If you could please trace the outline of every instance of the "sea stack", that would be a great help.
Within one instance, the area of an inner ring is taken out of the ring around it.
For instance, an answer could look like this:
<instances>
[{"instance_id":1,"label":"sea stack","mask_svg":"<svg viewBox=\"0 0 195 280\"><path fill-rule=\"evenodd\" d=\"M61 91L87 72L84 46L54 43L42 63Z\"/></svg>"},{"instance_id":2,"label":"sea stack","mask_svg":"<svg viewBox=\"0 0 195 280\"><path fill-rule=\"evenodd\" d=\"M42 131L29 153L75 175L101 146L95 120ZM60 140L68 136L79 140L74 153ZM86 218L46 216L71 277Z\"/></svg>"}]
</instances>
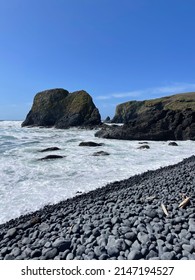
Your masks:
<instances>
[{"instance_id":1,"label":"sea stack","mask_svg":"<svg viewBox=\"0 0 195 280\"><path fill-rule=\"evenodd\" d=\"M27 115L26 118L22 124L22 126L37 126L62 128L68 128L74 126L91 126L100 125L101 121L100 113L93 102L92 98L86 91L82 90L70 93L66 90L61 88L52 89L43 91L36 94L34 98L33 104L31 109Z\"/></svg>"}]
</instances>

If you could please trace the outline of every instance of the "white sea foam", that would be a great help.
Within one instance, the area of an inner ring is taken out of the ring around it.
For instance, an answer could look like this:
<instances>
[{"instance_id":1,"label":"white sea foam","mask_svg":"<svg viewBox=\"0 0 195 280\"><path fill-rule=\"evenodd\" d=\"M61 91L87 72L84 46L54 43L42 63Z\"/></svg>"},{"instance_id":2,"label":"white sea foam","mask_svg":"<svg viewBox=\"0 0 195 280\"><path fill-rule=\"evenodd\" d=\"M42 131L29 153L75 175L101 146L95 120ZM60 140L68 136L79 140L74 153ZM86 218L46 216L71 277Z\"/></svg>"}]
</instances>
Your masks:
<instances>
[{"instance_id":1,"label":"white sea foam","mask_svg":"<svg viewBox=\"0 0 195 280\"><path fill-rule=\"evenodd\" d=\"M23 214L37 210L47 204L52 204L76 195L77 191L86 192L105 185L106 183L124 179L136 174L168 165L176 163L187 157L193 155L195 150L195 141L177 141L178 147L169 146L167 142L159 142L149 141L150 149L144 151L136 148L140 146L139 141L127 141L103 139L94 138L94 130L84 130L75 128L67 130L60 130L52 128L21 128L21 122L12 122L4 121L0 123L0 224ZM104 143L106 145L99 147L82 147L78 145L82 141L92 141ZM61 159L46 161L38 161L37 159L49 154L58 154L66 157ZM40 153L39 150L57 145L62 150L44 153ZM111 154L108 156L102 156L96 157L91 155L96 151L103 150Z\"/></svg>"}]
</instances>

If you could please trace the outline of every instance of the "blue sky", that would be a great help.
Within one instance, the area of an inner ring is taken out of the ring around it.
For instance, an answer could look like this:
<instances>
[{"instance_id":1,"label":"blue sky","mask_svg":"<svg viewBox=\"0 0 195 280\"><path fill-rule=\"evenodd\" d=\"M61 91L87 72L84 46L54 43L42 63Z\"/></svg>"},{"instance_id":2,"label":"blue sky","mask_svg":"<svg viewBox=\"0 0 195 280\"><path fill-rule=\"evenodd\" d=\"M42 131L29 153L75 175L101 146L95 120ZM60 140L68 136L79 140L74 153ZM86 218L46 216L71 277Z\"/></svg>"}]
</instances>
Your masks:
<instances>
[{"instance_id":1,"label":"blue sky","mask_svg":"<svg viewBox=\"0 0 195 280\"><path fill-rule=\"evenodd\" d=\"M90 93L103 118L108 115L113 116L117 104L130 100L141 100L163 96L181 92L195 91L195 0L189 0L42 0L0 0L0 119L17 120L23 120L31 107L33 99L36 93L43 90L57 87L66 89L71 92L82 89Z\"/></svg>"}]
</instances>

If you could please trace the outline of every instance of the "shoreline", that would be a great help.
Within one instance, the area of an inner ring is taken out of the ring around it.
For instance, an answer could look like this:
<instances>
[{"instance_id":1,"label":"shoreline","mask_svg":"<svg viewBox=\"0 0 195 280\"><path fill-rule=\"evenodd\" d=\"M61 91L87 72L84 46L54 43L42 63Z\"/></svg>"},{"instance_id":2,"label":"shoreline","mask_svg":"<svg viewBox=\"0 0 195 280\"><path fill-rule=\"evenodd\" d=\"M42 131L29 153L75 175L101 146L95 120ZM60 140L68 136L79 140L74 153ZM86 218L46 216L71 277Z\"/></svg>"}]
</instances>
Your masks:
<instances>
[{"instance_id":1,"label":"shoreline","mask_svg":"<svg viewBox=\"0 0 195 280\"><path fill-rule=\"evenodd\" d=\"M43 208L35 212L24 215L0 225L0 259L154 259L195 259L195 245L192 241L195 236L195 230L194 226L195 220L195 194L193 188L195 171L195 156L192 156L176 164L163 167L156 170L150 170L121 181L117 181L92 191L68 199L52 205L47 205ZM178 206L182 199L180 192L191 197L190 204L181 210ZM161 203L166 204L170 216L166 217L161 208ZM189 235L188 239L184 240L184 233ZM170 233L172 237L166 240Z\"/></svg>"},{"instance_id":2,"label":"shoreline","mask_svg":"<svg viewBox=\"0 0 195 280\"><path fill-rule=\"evenodd\" d=\"M195 155L193 156L188 157L190 158L185 158L181 161L172 165L168 165L154 170L150 170L143 172L142 173L133 175L126 179L113 182L107 184L94 190L71 197L54 204L49 204L35 211L25 214L13 219L11 219L4 223L0 224L0 229L5 226L10 224L17 225L22 219L22 221L27 220L42 213L42 212L55 210L56 207L60 206L64 206L64 207L68 206L72 203L77 203L83 199L88 199L91 195L93 199L95 197L97 193L101 193L104 195L105 191L109 191L111 192L115 190L115 186L116 187L118 191L118 184L125 182L133 183L136 184L140 180L149 179L150 175L152 175L157 172L169 170L170 168L179 167L179 165L189 161L190 160L194 158L195 161Z\"/></svg>"}]
</instances>

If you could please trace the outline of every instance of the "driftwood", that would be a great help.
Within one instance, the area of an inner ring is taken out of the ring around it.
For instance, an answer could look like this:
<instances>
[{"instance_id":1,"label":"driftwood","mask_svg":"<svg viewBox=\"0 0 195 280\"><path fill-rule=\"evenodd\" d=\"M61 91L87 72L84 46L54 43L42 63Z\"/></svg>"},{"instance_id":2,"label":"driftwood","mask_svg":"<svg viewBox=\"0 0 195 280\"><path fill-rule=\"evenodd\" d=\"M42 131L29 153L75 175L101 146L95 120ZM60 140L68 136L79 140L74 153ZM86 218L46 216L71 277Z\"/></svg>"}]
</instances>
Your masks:
<instances>
[{"instance_id":1,"label":"driftwood","mask_svg":"<svg viewBox=\"0 0 195 280\"><path fill-rule=\"evenodd\" d=\"M154 195L152 196L146 197L145 200L150 201L154 200L156 197L156 195Z\"/></svg>"},{"instance_id":2,"label":"driftwood","mask_svg":"<svg viewBox=\"0 0 195 280\"><path fill-rule=\"evenodd\" d=\"M190 200L190 197L186 197L179 205L179 208L182 208L188 204Z\"/></svg>"},{"instance_id":3,"label":"driftwood","mask_svg":"<svg viewBox=\"0 0 195 280\"><path fill-rule=\"evenodd\" d=\"M168 216L168 213L166 208L164 204L162 203L161 202L161 207L166 216Z\"/></svg>"}]
</instances>

